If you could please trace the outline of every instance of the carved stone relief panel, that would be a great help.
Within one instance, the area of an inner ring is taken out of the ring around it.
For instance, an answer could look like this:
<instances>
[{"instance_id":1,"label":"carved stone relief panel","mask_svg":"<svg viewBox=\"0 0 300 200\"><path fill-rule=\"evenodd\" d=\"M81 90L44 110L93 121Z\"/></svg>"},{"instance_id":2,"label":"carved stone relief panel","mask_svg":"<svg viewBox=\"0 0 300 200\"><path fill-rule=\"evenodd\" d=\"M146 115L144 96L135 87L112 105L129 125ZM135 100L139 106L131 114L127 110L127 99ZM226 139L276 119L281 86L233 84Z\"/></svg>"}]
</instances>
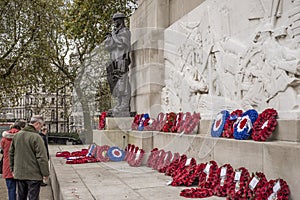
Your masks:
<instances>
[{"instance_id":1,"label":"carved stone relief panel","mask_svg":"<svg viewBox=\"0 0 300 200\"><path fill-rule=\"evenodd\" d=\"M162 102L167 111L195 111L210 115L221 109L248 109L252 108L261 111L268 107L276 108L283 118L300 118L300 6L300 0L228 0L220 1L208 0L165 30L165 86L162 92Z\"/></svg>"}]
</instances>

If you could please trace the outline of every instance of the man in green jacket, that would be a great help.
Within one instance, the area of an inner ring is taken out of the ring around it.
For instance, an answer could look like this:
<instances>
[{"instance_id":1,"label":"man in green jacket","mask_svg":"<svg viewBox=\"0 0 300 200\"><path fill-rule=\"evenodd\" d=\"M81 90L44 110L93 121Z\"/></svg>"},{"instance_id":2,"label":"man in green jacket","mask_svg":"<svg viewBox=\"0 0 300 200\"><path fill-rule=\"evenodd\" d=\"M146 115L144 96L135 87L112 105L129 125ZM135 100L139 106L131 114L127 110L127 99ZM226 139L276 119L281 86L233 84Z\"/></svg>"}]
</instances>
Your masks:
<instances>
[{"instance_id":1,"label":"man in green jacket","mask_svg":"<svg viewBox=\"0 0 300 200\"><path fill-rule=\"evenodd\" d=\"M9 153L10 159L10 167L14 177L17 181L17 195L18 200L27 200L27 196L29 200L39 200L40 187L43 179L48 179L49 173L48 160L45 146L43 141L39 134L39 132L44 124L42 116L36 115L31 118L31 119L29 124L17 134L14 137L11 145Z\"/></svg>"}]
</instances>

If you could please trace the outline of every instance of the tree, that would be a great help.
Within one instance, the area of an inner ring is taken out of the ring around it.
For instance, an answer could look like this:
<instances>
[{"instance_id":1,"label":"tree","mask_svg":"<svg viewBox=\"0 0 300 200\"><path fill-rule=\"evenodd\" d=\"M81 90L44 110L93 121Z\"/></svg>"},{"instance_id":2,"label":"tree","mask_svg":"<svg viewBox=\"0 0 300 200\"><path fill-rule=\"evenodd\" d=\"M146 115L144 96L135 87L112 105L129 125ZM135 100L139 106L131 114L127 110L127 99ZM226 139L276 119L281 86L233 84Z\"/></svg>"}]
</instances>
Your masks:
<instances>
[{"instance_id":1,"label":"tree","mask_svg":"<svg viewBox=\"0 0 300 200\"><path fill-rule=\"evenodd\" d=\"M86 142L91 144L92 140L91 117L89 103L90 96L86 95L87 85L82 83L91 75L86 71L96 64L91 65L91 61L96 52L102 52L98 55L101 66L105 60L105 55L99 46L104 39L107 32L111 31L111 17L116 12L123 12L128 16L132 13L135 6L135 0L120 0L116 1L104 0L49 0L51 1L39 0L35 1L29 0L1 0L0 5L1 22L0 27L0 90L1 100L8 97L15 100L26 93L29 89L38 88L42 85L46 86L48 90L55 92L59 89L69 85L73 86L82 107L84 118L84 129L86 132ZM95 82L95 91L100 83ZM90 94L96 96L97 90ZM99 77L103 77L102 73Z\"/></svg>"},{"instance_id":2,"label":"tree","mask_svg":"<svg viewBox=\"0 0 300 200\"><path fill-rule=\"evenodd\" d=\"M14 0L1 0L0 5L1 20L0 27L0 82L1 98L8 98L12 101L17 99L29 90L40 87L41 84L45 85L52 89L54 85L53 81L62 74L51 67L47 56L51 50L48 41L48 30L52 28L51 23L55 17L55 9L59 1L52 1L48 2L44 1L34 1L26 0L22 1Z\"/></svg>"},{"instance_id":3,"label":"tree","mask_svg":"<svg viewBox=\"0 0 300 200\"><path fill-rule=\"evenodd\" d=\"M76 0L74 1L69 1L64 12L63 24L60 28L61 32L53 39L53 45L57 52L62 49L59 42L63 41L65 49L65 53L58 53L52 58L53 64L67 76L73 85L78 100L81 104L84 122L84 126L83 130L85 136L84 140L88 143L92 142L91 107L90 101L92 95L95 99L96 95L96 91L100 79L104 74L98 71L101 66L104 67L107 57L100 45L111 28L111 19L113 14L117 12L122 12L126 14L131 14L133 8L135 1L114 1L102 0L104 1L94 0L87 1L81 0ZM68 55L71 55L71 63L65 64L66 59ZM88 89L92 87L95 90Z\"/></svg>"}]
</instances>

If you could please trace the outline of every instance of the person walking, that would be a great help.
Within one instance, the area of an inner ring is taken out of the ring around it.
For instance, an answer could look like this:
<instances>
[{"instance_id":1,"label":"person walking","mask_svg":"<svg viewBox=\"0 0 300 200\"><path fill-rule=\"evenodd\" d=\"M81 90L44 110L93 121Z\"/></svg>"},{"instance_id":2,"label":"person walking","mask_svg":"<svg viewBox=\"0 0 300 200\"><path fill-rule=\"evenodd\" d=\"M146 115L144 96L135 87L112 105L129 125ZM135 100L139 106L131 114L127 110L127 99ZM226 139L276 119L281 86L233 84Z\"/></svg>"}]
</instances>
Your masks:
<instances>
[{"instance_id":1,"label":"person walking","mask_svg":"<svg viewBox=\"0 0 300 200\"><path fill-rule=\"evenodd\" d=\"M47 155L48 161L50 157L49 156L48 141L48 136L47 135L48 131L46 127L42 127L41 131L39 133L43 140L46 148Z\"/></svg>"},{"instance_id":2,"label":"person walking","mask_svg":"<svg viewBox=\"0 0 300 200\"><path fill-rule=\"evenodd\" d=\"M46 148L47 156L49 162L49 157L50 159L49 155L48 142L48 138L47 133L48 131L46 127L42 127L41 131L39 133L42 138L44 142L44 144ZM42 182L41 185L42 186L47 186L47 183L46 182Z\"/></svg>"},{"instance_id":3,"label":"person walking","mask_svg":"<svg viewBox=\"0 0 300 200\"><path fill-rule=\"evenodd\" d=\"M42 139L38 133L41 129L43 127L44 123L42 116L38 115L34 115L31 119L29 124L17 134L13 138L9 152L10 160L10 168L17 183L17 200L35 200L39 200L40 187L43 180L47 180L49 176L49 169L46 149L44 143Z\"/></svg>"},{"instance_id":4,"label":"person walking","mask_svg":"<svg viewBox=\"0 0 300 200\"><path fill-rule=\"evenodd\" d=\"M1 143L1 147L3 151L3 171L2 176L5 180L8 192L8 200L16 200L16 181L13 177L12 172L10 169L10 164L9 151L12 140L16 133L18 133L21 129L25 127L26 123L25 121L21 120L19 120L14 123L10 128L10 130L2 132L2 136Z\"/></svg>"}]
</instances>

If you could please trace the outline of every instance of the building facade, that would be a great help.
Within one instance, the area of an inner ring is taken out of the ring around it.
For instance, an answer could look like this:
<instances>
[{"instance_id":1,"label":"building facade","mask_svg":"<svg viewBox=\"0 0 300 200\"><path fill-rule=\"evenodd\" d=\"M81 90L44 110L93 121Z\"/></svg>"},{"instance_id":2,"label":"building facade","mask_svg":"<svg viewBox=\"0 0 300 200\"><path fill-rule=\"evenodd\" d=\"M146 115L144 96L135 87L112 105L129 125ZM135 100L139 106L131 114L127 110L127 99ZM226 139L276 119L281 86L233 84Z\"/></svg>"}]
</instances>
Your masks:
<instances>
[{"instance_id":1,"label":"building facade","mask_svg":"<svg viewBox=\"0 0 300 200\"><path fill-rule=\"evenodd\" d=\"M9 101L6 102L4 107L1 108L0 113L0 118L4 121L14 121L18 119L23 119L29 121L32 115L38 114L43 116L45 121L45 126L48 128L49 132L65 132L76 131L72 129L74 123L73 119L71 105L72 107L72 92L70 88L64 88L55 92L47 92L44 86L39 90L32 90L26 93L14 103Z\"/></svg>"}]
</instances>

